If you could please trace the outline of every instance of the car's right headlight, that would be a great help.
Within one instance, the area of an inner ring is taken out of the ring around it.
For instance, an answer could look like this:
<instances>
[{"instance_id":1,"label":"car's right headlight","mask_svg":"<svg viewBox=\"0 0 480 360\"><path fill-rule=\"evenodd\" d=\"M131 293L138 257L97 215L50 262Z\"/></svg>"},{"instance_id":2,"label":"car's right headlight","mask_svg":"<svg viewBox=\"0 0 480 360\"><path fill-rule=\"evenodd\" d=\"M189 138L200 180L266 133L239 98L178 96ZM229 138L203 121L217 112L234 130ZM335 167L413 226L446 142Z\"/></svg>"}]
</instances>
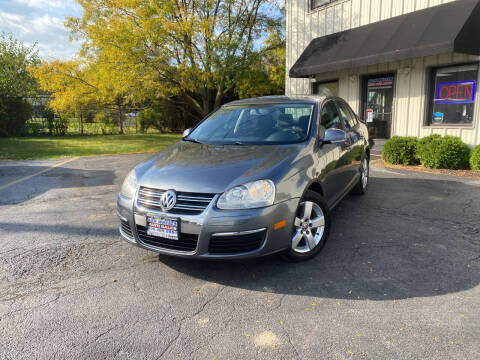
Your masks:
<instances>
[{"instance_id":1,"label":"car's right headlight","mask_svg":"<svg viewBox=\"0 0 480 360\"><path fill-rule=\"evenodd\" d=\"M124 181L121 188L120 194L125 197L128 198L132 198L135 196L137 189L138 185L136 176L135 169L134 169L129 172Z\"/></svg>"},{"instance_id":2,"label":"car's right headlight","mask_svg":"<svg viewBox=\"0 0 480 360\"><path fill-rule=\"evenodd\" d=\"M274 203L275 195L275 184L270 180L259 180L257 181L251 182L237 186L227 191L221 195L217 202L217 207L220 209L236 210L243 209L248 209L266 207L271 205Z\"/></svg>"}]
</instances>

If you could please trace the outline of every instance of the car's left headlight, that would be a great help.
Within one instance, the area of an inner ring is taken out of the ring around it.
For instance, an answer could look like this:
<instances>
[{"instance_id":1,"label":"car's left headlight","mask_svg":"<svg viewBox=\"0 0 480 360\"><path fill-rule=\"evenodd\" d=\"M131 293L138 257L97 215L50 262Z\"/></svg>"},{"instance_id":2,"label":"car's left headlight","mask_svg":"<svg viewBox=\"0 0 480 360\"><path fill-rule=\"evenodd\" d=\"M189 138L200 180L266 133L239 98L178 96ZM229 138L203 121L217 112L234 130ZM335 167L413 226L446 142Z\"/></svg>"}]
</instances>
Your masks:
<instances>
[{"instance_id":1,"label":"car's left headlight","mask_svg":"<svg viewBox=\"0 0 480 360\"><path fill-rule=\"evenodd\" d=\"M121 188L120 194L125 197L129 198L133 198L135 196L138 184L137 181L136 172L135 174L135 169L134 169L129 172L124 181Z\"/></svg>"},{"instance_id":2,"label":"car's left headlight","mask_svg":"<svg viewBox=\"0 0 480 360\"><path fill-rule=\"evenodd\" d=\"M274 203L275 195L275 186L272 180L259 180L257 181L251 182L237 186L227 191L221 195L217 202L217 207L220 209L226 209L231 210L244 209L259 208L269 206Z\"/></svg>"}]
</instances>

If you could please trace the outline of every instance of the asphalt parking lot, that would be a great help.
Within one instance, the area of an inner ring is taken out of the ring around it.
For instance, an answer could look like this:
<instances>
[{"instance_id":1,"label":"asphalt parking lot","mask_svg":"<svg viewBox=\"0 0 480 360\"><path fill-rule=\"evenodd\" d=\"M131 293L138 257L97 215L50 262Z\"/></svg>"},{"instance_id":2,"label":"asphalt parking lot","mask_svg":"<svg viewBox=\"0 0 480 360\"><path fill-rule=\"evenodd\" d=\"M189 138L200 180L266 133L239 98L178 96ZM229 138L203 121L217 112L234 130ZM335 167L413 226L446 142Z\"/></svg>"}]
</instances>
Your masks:
<instances>
[{"instance_id":1,"label":"asphalt parking lot","mask_svg":"<svg viewBox=\"0 0 480 360\"><path fill-rule=\"evenodd\" d=\"M0 162L0 359L98 359L102 358L195 359L480 359L480 182L472 180L373 168L369 193L364 197L348 197L333 212L333 232L324 250L315 260L298 264L288 263L277 257L245 262L204 262L164 257L132 246L121 240L117 231L118 223L115 215L116 195L124 176L135 164L150 155L127 155L47 161Z\"/></svg>"}]
</instances>

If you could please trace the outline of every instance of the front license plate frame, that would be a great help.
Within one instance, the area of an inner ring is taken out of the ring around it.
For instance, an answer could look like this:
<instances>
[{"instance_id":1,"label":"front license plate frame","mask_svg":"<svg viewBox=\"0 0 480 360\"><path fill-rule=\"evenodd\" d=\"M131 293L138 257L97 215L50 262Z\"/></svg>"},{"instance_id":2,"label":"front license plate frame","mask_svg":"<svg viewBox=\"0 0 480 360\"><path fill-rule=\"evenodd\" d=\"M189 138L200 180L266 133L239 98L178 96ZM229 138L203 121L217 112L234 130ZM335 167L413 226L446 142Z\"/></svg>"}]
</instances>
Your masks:
<instances>
[{"instance_id":1,"label":"front license plate frame","mask_svg":"<svg viewBox=\"0 0 480 360\"><path fill-rule=\"evenodd\" d=\"M181 222L180 218L176 217L172 217L161 215L147 214L146 219L147 235L155 237L167 239L172 240L180 240L180 230Z\"/></svg>"}]
</instances>

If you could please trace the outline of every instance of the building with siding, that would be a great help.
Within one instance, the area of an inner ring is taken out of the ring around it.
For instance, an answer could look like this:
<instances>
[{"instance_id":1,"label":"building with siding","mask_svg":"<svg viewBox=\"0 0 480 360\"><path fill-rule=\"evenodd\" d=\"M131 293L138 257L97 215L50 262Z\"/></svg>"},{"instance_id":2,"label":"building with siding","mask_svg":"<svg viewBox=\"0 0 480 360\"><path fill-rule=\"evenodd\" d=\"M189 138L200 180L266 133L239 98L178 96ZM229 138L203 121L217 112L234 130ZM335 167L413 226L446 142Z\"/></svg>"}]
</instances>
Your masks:
<instances>
[{"instance_id":1,"label":"building with siding","mask_svg":"<svg viewBox=\"0 0 480 360\"><path fill-rule=\"evenodd\" d=\"M358 114L366 120L372 137L380 139L395 135L420 137L435 134L460 136L470 146L480 144L480 96L477 91L480 43L476 36L480 31L480 6L478 0L286 0L287 20L287 66L286 95L323 94L337 95L345 99Z\"/></svg>"}]
</instances>

